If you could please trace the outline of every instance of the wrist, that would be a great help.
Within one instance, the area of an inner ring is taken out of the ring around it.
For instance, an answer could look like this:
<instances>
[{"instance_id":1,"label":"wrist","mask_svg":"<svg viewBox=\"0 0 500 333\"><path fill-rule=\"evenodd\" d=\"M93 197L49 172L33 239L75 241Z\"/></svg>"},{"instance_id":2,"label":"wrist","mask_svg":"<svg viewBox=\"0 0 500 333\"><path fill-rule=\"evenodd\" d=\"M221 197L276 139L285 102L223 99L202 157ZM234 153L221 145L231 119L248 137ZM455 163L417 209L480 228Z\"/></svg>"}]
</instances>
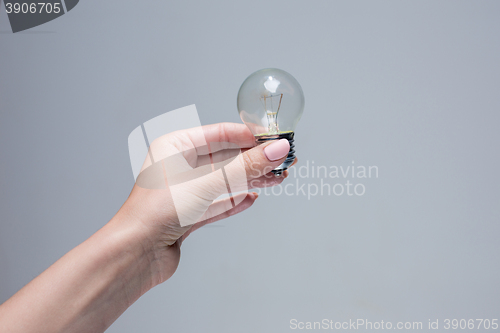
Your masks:
<instances>
[{"instance_id":1,"label":"wrist","mask_svg":"<svg viewBox=\"0 0 500 333\"><path fill-rule=\"evenodd\" d=\"M162 275L159 269L157 254L144 227L120 211L111 221L88 239L66 254L2 305L0 316L3 326L14 332L37 332L41 330L49 332L70 331L93 332L103 331L133 303L147 291L162 281ZM31 319L23 325L19 325L26 317Z\"/></svg>"},{"instance_id":2,"label":"wrist","mask_svg":"<svg viewBox=\"0 0 500 333\"><path fill-rule=\"evenodd\" d=\"M157 285L165 281L172 276L177 267L180 255L180 244L174 240L170 242L164 238L170 233L164 229L170 229L164 225L164 214L157 215L144 201L149 202L143 196L133 192L118 212L108 224L102 230L108 234L113 234L118 239L117 246L123 251L128 251L134 253L136 260L142 262L141 270L144 270L143 275L145 280L143 285L147 288L144 292Z\"/></svg>"},{"instance_id":3,"label":"wrist","mask_svg":"<svg viewBox=\"0 0 500 333\"><path fill-rule=\"evenodd\" d=\"M100 241L107 244L105 247L108 254L114 257L115 262L119 264L122 259L126 257L125 263L130 267L122 269L130 270L130 274L137 285L136 291L140 291L140 293L136 298L140 297L144 293L158 284L160 280L158 272L157 265L155 246L154 242L144 226L139 222L132 219L120 210L95 236L102 238ZM135 275L141 278L134 277Z\"/></svg>"}]
</instances>

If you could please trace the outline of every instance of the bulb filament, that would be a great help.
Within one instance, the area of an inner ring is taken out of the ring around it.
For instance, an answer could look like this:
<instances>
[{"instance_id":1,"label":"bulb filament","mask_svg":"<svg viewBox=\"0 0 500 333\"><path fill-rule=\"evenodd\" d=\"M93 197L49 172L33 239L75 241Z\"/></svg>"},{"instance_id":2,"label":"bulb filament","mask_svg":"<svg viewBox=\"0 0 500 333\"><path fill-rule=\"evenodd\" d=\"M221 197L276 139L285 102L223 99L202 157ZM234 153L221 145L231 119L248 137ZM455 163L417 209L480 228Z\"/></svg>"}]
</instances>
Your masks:
<instances>
[{"instance_id":1,"label":"bulb filament","mask_svg":"<svg viewBox=\"0 0 500 333\"><path fill-rule=\"evenodd\" d=\"M280 109L282 100L283 94L272 94L267 96L261 96L261 99L263 102L267 117L268 123L268 134L279 134L278 117L278 113Z\"/></svg>"}]
</instances>

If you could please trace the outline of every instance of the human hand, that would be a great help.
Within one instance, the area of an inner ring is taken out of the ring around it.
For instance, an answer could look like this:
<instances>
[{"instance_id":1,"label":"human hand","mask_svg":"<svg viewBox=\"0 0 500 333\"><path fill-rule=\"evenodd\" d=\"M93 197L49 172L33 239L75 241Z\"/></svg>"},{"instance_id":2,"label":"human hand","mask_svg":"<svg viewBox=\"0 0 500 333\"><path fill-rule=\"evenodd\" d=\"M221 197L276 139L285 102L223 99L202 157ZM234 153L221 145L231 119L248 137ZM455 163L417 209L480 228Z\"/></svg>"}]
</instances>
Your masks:
<instances>
[{"instance_id":1,"label":"human hand","mask_svg":"<svg viewBox=\"0 0 500 333\"><path fill-rule=\"evenodd\" d=\"M128 218L141 225L148 236L146 247L152 247L155 254L154 268L156 284L163 282L175 272L180 258L180 246L189 234L201 227L244 211L252 205L259 196L255 193L248 193L247 189L279 185L288 175L287 170L278 178L271 171L284 161L290 149L287 139L268 142L257 146L254 137L244 124L220 123L171 133L160 137L151 144L147 158L130 196L118 214L126 214ZM233 193L240 191L244 192L222 200L216 200L219 196L228 192Z\"/></svg>"},{"instance_id":2,"label":"human hand","mask_svg":"<svg viewBox=\"0 0 500 333\"><path fill-rule=\"evenodd\" d=\"M256 145L254 137L245 125L224 123L174 132L161 137L151 144L147 159L128 199L111 221L85 241L70 251L18 292L0 307L0 331L19 332L102 332L137 299L154 286L167 280L175 271L179 263L181 242L192 232L202 226L236 214L250 207L258 197L255 193L248 193L249 188L273 186L281 183L289 172L284 172L281 177L275 177L271 171L284 161L290 149L287 139ZM220 194L233 194L230 198L217 200Z\"/></svg>"}]
</instances>

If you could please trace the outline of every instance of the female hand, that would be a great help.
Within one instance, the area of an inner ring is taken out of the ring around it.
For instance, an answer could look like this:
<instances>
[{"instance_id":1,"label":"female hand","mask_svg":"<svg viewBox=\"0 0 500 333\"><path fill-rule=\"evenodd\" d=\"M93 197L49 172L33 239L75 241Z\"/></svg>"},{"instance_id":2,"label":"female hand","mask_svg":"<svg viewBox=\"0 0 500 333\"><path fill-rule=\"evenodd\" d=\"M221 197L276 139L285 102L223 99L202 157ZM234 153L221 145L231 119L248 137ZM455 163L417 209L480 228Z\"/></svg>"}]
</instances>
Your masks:
<instances>
[{"instance_id":1,"label":"female hand","mask_svg":"<svg viewBox=\"0 0 500 333\"><path fill-rule=\"evenodd\" d=\"M257 198L256 193L248 193L248 188L272 186L280 184L287 175L286 170L281 177L276 177L270 172L285 160L290 148L287 140L275 141L256 146L254 137L244 125L223 123L170 133L154 141L151 146L142 170L128 199L112 220L83 243L74 248L0 306L0 332L103 332L134 302L148 290L169 278L178 266L182 241L197 228L241 212L251 206ZM230 193L230 198L216 200L220 195Z\"/></svg>"},{"instance_id":2,"label":"female hand","mask_svg":"<svg viewBox=\"0 0 500 333\"><path fill-rule=\"evenodd\" d=\"M232 216L249 208L259 196L255 193L247 193L247 189L279 185L288 175L287 170L278 178L271 171L284 161L291 147L286 139L270 142L256 146L255 138L244 124L220 123L171 133L163 136L153 142L141 172L127 201L118 214L125 214L145 228L148 240L148 246L153 246L155 254L155 283L161 283L170 277L176 270L180 256L180 246L189 234L204 225ZM234 195L225 199L215 201L220 195L227 194L228 190ZM235 195L239 190L244 192Z\"/></svg>"}]
</instances>

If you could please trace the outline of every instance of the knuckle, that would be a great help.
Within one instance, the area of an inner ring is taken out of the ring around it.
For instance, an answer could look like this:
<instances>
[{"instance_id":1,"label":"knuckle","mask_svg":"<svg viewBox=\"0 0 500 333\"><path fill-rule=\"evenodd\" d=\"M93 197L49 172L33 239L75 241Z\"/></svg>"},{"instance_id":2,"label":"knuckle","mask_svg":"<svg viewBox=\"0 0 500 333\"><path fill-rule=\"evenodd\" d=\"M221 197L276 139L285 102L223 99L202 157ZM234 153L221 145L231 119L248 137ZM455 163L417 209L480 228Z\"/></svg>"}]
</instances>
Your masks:
<instances>
[{"instance_id":1,"label":"knuckle","mask_svg":"<svg viewBox=\"0 0 500 333\"><path fill-rule=\"evenodd\" d=\"M247 152L242 154L242 156L245 167L247 174L253 178L255 178L259 176L260 171L258 160L249 152Z\"/></svg>"},{"instance_id":2,"label":"knuckle","mask_svg":"<svg viewBox=\"0 0 500 333\"><path fill-rule=\"evenodd\" d=\"M225 128L225 124L223 123L219 123L218 126L218 128L219 142L223 142L227 141L227 137Z\"/></svg>"}]
</instances>

